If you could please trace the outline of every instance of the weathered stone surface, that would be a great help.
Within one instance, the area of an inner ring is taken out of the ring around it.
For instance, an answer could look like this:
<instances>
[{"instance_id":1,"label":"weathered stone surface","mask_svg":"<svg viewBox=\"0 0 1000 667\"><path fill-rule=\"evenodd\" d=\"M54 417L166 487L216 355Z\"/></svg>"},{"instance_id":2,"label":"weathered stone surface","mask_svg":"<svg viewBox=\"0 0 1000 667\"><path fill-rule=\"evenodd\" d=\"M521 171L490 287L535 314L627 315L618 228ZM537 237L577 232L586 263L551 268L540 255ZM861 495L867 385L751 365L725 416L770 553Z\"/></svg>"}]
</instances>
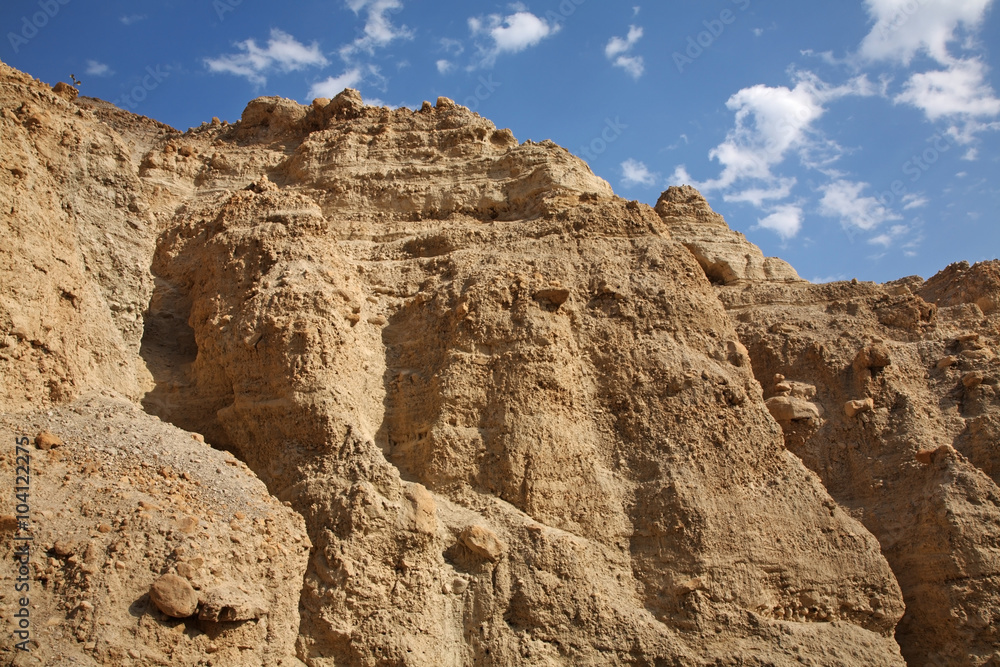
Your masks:
<instances>
[{"instance_id":1,"label":"weathered stone surface","mask_svg":"<svg viewBox=\"0 0 1000 667\"><path fill-rule=\"evenodd\" d=\"M151 600L161 612L169 616L177 618L184 618L192 615L196 612L199 601L198 595L187 579L181 577L175 574L166 574L157 579L150 587L149 594Z\"/></svg>"},{"instance_id":2,"label":"weathered stone surface","mask_svg":"<svg viewBox=\"0 0 1000 667\"><path fill-rule=\"evenodd\" d=\"M863 412L868 412L874 409L874 401L871 397L864 399L857 399L849 401L845 404L845 413L847 417L852 418Z\"/></svg>"},{"instance_id":3,"label":"weathered stone surface","mask_svg":"<svg viewBox=\"0 0 1000 667\"><path fill-rule=\"evenodd\" d=\"M490 530L484 527L476 525L465 528L460 535L461 542L471 551L481 557L494 562L499 561L507 548L502 541Z\"/></svg>"},{"instance_id":4,"label":"weathered stone surface","mask_svg":"<svg viewBox=\"0 0 1000 667\"><path fill-rule=\"evenodd\" d=\"M198 618L205 621L220 622L234 622L260 619L268 614L266 603L262 598L253 596L241 590L235 585L230 584L213 588L200 595L200 608L198 612Z\"/></svg>"},{"instance_id":5,"label":"weathered stone surface","mask_svg":"<svg viewBox=\"0 0 1000 667\"><path fill-rule=\"evenodd\" d=\"M776 396L767 400L765 404L767 408L776 421L783 422L804 419L819 419L822 415L822 407L805 399L791 396Z\"/></svg>"},{"instance_id":6,"label":"weathered stone surface","mask_svg":"<svg viewBox=\"0 0 1000 667\"><path fill-rule=\"evenodd\" d=\"M741 233L731 230L723 218L712 210L700 193L690 186L673 186L663 193L656 205L656 210L667 226L672 236L686 246L693 254L711 281L716 284L734 285L750 281L802 282L795 270L787 263L777 258L763 256L759 248L748 242Z\"/></svg>"},{"instance_id":7,"label":"weathered stone surface","mask_svg":"<svg viewBox=\"0 0 1000 667\"><path fill-rule=\"evenodd\" d=\"M254 100L238 124L211 123L184 134L83 97L72 102L0 64L0 149L13 169L0 169L0 358L4 454L12 464L15 436L51 427L74 446L36 454L39 545L73 542L65 557L40 553L31 566L53 584L38 591L41 659L112 664L466 664L903 665L900 646L912 662L983 667L998 650L993 624L998 607L997 460L996 326L989 263L923 283L809 285L731 230L690 187L667 190L656 209L620 199L579 160L551 142L526 142L446 99L417 111L366 107L355 90L307 106L274 97ZM171 572L200 592L205 624L238 620L222 633L184 634L141 606L151 574ZM873 409L851 420L840 405L873 396ZM984 379L971 390L959 380L975 371ZM0 514L12 515L11 497L1 497Z\"/></svg>"}]
</instances>

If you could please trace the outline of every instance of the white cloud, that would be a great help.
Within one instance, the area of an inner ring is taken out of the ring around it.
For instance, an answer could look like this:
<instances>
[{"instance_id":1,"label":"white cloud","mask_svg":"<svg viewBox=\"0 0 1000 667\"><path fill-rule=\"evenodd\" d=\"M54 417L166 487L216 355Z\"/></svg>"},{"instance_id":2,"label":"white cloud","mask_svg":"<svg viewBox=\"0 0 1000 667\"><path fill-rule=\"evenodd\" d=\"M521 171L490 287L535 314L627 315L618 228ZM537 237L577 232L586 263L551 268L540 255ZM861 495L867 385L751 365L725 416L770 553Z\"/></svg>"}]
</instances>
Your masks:
<instances>
[{"instance_id":1,"label":"white cloud","mask_svg":"<svg viewBox=\"0 0 1000 667\"><path fill-rule=\"evenodd\" d=\"M796 205L789 204L776 207L767 217L758 220L757 227L770 230L778 234L783 240L787 240L796 236L801 229L802 223L802 209Z\"/></svg>"},{"instance_id":2,"label":"white cloud","mask_svg":"<svg viewBox=\"0 0 1000 667\"><path fill-rule=\"evenodd\" d=\"M366 14L363 35L340 49L340 56L348 61L355 55L360 52L372 54L376 47L385 47L393 41L399 39L411 39L413 35L411 31L405 26L396 27L389 18L389 12L402 10L403 4L401 0L346 0L347 7L357 15L365 10Z\"/></svg>"},{"instance_id":3,"label":"white cloud","mask_svg":"<svg viewBox=\"0 0 1000 667\"><path fill-rule=\"evenodd\" d=\"M656 180L656 175L650 171L644 163L633 159L628 159L621 164L623 183L628 186L642 185L649 186L653 186Z\"/></svg>"},{"instance_id":4,"label":"white cloud","mask_svg":"<svg viewBox=\"0 0 1000 667\"><path fill-rule=\"evenodd\" d=\"M251 82L258 85L265 83L267 74L275 70L286 72L298 70L312 66L325 66L329 64L316 42L307 46L299 42L292 36L278 29L272 29L266 48L261 48L253 38L236 44L239 52L205 59L206 66L213 72L234 74L246 78Z\"/></svg>"},{"instance_id":5,"label":"white cloud","mask_svg":"<svg viewBox=\"0 0 1000 667\"><path fill-rule=\"evenodd\" d=\"M644 72L644 60L642 56L619 56L614 60L614 65L623 69L634 79L640 78Z\"/></svg>"},{"instance_id":6,"label":"white cloud","mask_svg":"<svg viewBox=\"0 0 1000 667\"><path fill-rule=\"evenodd\" d=\"M362 79L362 74L361 70L357 68L353 68L336 77L332 76L320 82L313 84L310 89L308 95L309 99L320 98L332 98L347 88L354 88Z\"/></svg>"},{"instance_id":7,"label":"white cloud","mask_svg":"<svg viewBox=\"0 0 1000 667\"><path fill-rule=\"evenodd\" d=\"M739 192L725 194L723 199L727 202L736 202L749 203L758 208L763 208L765 200L784 199L788 197L797 181L795 178L781 178L773 187L755 188L751 187Z\"/></svg>"},{"instance_id":8,"label":"white cloud","mask_svg":"<svg viewBox=\"0 0 1000 667\"><path fill-rule=\"evenodd\" d=\"M917 53L924 52L943 64L949 61L948 44L957 39L956 32L960 25L967 30L974 30L981 26L987 10L993 0L865 0L869 13L875 24L861 43L860 56L873 61L886 60L908 65Z\"/></svg>"},{"instance_id":9,"label":"white cloud","mask_svg":"<svg viewBox=\"0 0 1000 667\"><path fill-rule=\"evenodd\" d=\"M868 243L874 245L880 245L886 248L890 247L899 239L909 233L910 229L907 225L894 225L886 232L868 239Z\"/></svg>"},{"instance_id":10,"label":"white cloud","mask_svg":"<svg viewBox=\"0 0 1000 667\"><path fill-rule=\"evenodd\" d=\"M132 15L124 15L119 18L120 22L125 25L128 26L143 20L147 18L147 15L134 14Z\"/></svg>"},{"instance_id":11,"label":"white cloud","mask_svg":"<svg viewBox=\"0 0 1000 667\"><path fill-rule=\"evenodd\" d=\"M618 55L629 51L643 36L643 28L631 25L627 37L623 38L615 36L608 43L605 48L605 54L608 59L613 59Z\"/></svg>"},{"instance_id":12,"label":"white cloud","mask_svg":"<svg viewBox=\"0 0 1000 667\"><path fill-rule=\"evenodd\" d=\"M901 219L899 215L889 210L874 197L860 194L868 187L868 184L840 179L820 188L823 194L820 204L820 212L829 217L840 218L842 225L846 228L867 231L873 230L884 222Z\"/></svg>"},{"instance_id":13,"label":"white cloud","mask_svg":"<svg viewBox=\"0 0 1000 667\"><path fill-rule=\"evenodd\" d=\"M835 143L818 138L812 126L826 111L824 104L848 96L866 96L875 94L875 89L865 76L857 77L840 86L828 85L810 73L800 71L795 88L768 86L761 84L740 90L727 101L727 107L735 112L735 124L724 142L710 151L709 157L719 161L723 169L718 178L694 184L702 190L726 189L743 180L761 180L767 183L776 181L771 168L783 162L790 153L796 152L802 160L817 164L827 164L839 157L840 149ZM690 178L682 166L674 175ZM823 154L819 162L814 158L817 153Z\"/></svg>"},{"instance_id":14,"label":"white cloud","mask_svg":"<svg viewBox=\"0 0 1000 667\"><path fill-rule=\"evenodd\" d=\"M902 200L904 210L911 210L924 207L929 204L929 200L923 196L911 193L904 196Z\"/></svg>"},{"instance_id":15,"label":"white cloud","mask_svg":"<svg viewBox=\"0 0 1000 667\"><path fill-rule=\"evenodd\" d=\"M107 64L99 62L95 60L87 60L86 62L87 66L85 71L88 75L101 77L106 76L110 76L114 73Z\"/></svg>"},{"instance_id":16,"label":"white cloud","mask_svg":"<svg viewBox=\"0 0 1000 667\"><path fill-rule=\"evenodd\" d=\"M445 59L440 59L436 61L436 65L437 69L440 74L446 74L454 69L454 65L449 60Z\"/></svg>"},{"instance_id":17,"label":"white cloud","mask_svg":"<svg viewBox=\"0 0 1000 667\"><path fill-rule=\"evenodd\" d=\"M480 47L483 66L491 66L499 55L505 53L517 53L536 45L546 38L556 34L560 29L559 24L553 24L525 10L521 10L506 16L494 14L481 18L468 18L468 25L473 36L486 36L491 42L487 47Z\"/></svg>"},{"instance_id":18,"label":"white cloud","mask_svg":"<svg viewBox=\"0 0 1000 667\"><path fill-rule=\"evenodd\" d=\"M618 36L612 37L605 47L605 55L615 66L623 69L635 79L640 78L644 71L644 61L641 56L625 55L636 45L643 35L643 28L634 25L629 28L627 36L623 38Z\"/></svg>"},{"instance_id":19,"label":"white cloud","mask_svg":"<svg viewBox=\"0 0 1000 667\"><path fill-rule=\"evenodd\" d=\"M949 118L967 119L1000 116L1000 101L985 79L987 68L979 59L953 60L947 69L913 74L906 83L902 92L894 98L896 102L909 104L922 110L931 121Z\"/></svg>"}]
</instances>

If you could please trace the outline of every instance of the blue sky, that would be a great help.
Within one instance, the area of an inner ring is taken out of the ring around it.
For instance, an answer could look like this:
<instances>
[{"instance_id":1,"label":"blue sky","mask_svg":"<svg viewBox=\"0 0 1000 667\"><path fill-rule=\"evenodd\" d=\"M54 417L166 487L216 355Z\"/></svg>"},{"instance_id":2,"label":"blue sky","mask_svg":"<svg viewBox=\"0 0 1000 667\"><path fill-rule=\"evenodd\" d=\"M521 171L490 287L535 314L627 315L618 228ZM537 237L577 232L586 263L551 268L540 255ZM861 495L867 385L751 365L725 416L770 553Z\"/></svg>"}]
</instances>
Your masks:
<instances>
[{"instance_id":1,"label":"blue sky","mask_svg":"<svg viewBox=\"0 0 1000 667\"><path fill-rule=\"evenodd\" d=\"M552 139L582 157L624 197L652 204L669 184L693 183L730 224L771 255L782 256L808 280L857 279L883 281L917 273L926 278L952 261L992 259L1000 253L1000 17L993 0L718 0L629 4L584 0L537 0L515 3L397 0L304 0L279 4L253 0L164 1L6 0L0 10L0 59L49 83L78 77L82 92L184 129L217 116L234 122L252 97L277 94L304 102L333 95L346 86L358 88L369 103L412 107L443 94L512 130L519 141Z\"/></svg>"}]
</instances>

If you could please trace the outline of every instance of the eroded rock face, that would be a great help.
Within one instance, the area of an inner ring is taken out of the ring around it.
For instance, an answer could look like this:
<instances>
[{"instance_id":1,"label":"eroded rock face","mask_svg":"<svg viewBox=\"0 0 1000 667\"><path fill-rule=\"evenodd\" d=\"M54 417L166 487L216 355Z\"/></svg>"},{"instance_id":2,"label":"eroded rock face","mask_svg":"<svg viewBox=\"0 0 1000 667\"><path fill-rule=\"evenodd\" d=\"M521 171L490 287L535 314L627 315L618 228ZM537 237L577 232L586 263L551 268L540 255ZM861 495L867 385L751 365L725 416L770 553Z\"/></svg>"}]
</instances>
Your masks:
<instances>
[{"instance_id":1,"label":"eroded rock face","mask_svg":"<svg viewBox=\"0 0 1000 667\"><path fill-rule=\"evenodd\" d=\"M894 452L902 436L883 428L849 466L878 466L884 487L904 490L861 493L833 453L828 427L867 428L889 401L876 389L910 367L908 345L968 306L935 305L902 287L869 304L882 336L865 336L826 367L820 342L809 365L782 361L755 334L780 290L810 290L785 263L768 259L725 225L690 187L668 190L656 208L621 200L579 160L550 142L525 142L445 98L415 111L365 107L355 90L306 106L275 98L255 100L235 126L215 122L181 135L86 99L69 102L24 75L3 69L1 126L20 145L51 152L55 176L29 163L28 178L52 178L52 188L0 190L40 214L34 229L12 213L4 235L29 241L3 248L11 268L52 237L68 259L95 225L119 242L114 252L57 275L11 273L3 305L25 322L0 320L2 336L39 342L66 280L95 298L59 306L87 363L63 361L53 344L6 356L15 408L3 421L9 432L50 430L66 443L47 452L39 489L52 514L43 537L57 564L39 556L35 576L54 582L42 613L63 616L52 650L108 665L145 655L152 662L283 665L654 664L670 665L825 664L902 666L898 638L912 657L926 648L916 633L941 619L917 605L904 618L904 593L941 590L956 614L949 628L983 627L967 636L984 656L995 602L985 593L962 593L951 569L905 558L891 521L918 487L928 494L914 535L929 553L961 555L964 577L991 576L989 546L972 547L972 518L988 519L992 480L965 465L963 455L989 461L994 428L988 339L961 338L920 352L958 360L938 373L982 372L982 382L963 388L962 410L978 412L953 450L935 446L900 477L872 462L878 437ZM144 597L152 583L167 573L187 580L198 595L193 641ZM99 204L72 218L61 207L113 163L121 175L106 194L107 203L135 192L137 211L98 217ZM128 466L88 466L83 456L105 426L122 433ZM200 435L202 442L139 412L134 403L66 403L89 386L113 389L164 420ZM110 152L73 153L44 129L50 126L102 138ZM52 373L60 362L54 414L24 411ZM735 297L711 283L741 285L741 299L761 298L735 322L725 310ZM80 580L68 564L85 533L94 573ZM53 118L35 128L14 102L27 97ZM777 424L764 400L778 397L803 409ZM65 613L86 596L97 624L79 623ZM883 345L892 364L879 366L872 353L855 373L857 351ZM970 522L945 526L960 490ZM844 404L870 396L874 407L847 420ZM110 304L141 304L138 322ZM134 258L138 276L111 270ZM114 340L103 338L87 327L103 321ZM934 529L956 542L931 544ZM947 632L933 648L959 644Z\"/></svg>"},{"instance_id":2,"label":"eroded rock face","mask_svg":"<svg viewBox=\"0 0 1000 667\"><path fill-rule=\"evenodd\" d=\"M672 186L662 194L656 205L656 211L664 221L672 236L691 251L713 284L731 285L761 281L791 283L802 282L795 270L786 262L778 258L764 257L759 248L748 242L741 233L731 230L723 218L712 210L700 193L690 186Z\"/></svg>"},{"instance_id":3,"label":"eroded rock face","mask_svg":"<svg viewBox=\"0 0 1000 667\"><path fill-rule=\"evenodd\" d=\"M913 277L885 285L858 283L777 286L762 282L748 289L717 288L720 298L733 311L741 340L746 344L758 379L782 374L812 383L816 388L815 402L827 408L821 420L782 422L787 447L819 475L835 499L877 537L903 591L907 611L895 634L910 665L982 666L1000 662L1000 643L996 621L1000 607L1000 470L995 462L1000 435L1000 368L995 353L1000 343L997 314L989 306L1000 294L990 276L997 276L1000 265L997 261L975 265L953 265L927 282Z\"/></svg>"}]
</instances>

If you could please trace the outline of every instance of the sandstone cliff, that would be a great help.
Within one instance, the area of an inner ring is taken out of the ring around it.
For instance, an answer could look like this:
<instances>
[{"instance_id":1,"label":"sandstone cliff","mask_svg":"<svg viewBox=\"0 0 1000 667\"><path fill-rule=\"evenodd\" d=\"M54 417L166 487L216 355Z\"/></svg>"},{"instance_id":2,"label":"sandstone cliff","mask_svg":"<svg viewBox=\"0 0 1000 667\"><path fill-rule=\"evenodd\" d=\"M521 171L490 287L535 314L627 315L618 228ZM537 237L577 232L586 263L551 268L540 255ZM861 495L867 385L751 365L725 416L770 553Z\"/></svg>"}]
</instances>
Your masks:
<instances>
[{"instance_id":1,"label":"sandstone cliff","mask_svg":"<svg viewBox=\"0 0 1000 667\"><path fill-rule=\"evenodd\" d=\"M991 449L995 442L996 267L956 267L925 284L813 286L730 230L693 189L670 189L654 208L621 199L581 161L550 142L525 142L445 98L416 110L365 107L353 90L306 107L277 97L254 100L236 125L213 122L184 133L48 86L0 65L0 211L4 215L0 312L4 451L12 463L14 437L50 430L66 444L34 453L34 653L19 653L5 636L0 655L14 664L52 664L68 655L81 664L348 665L985 665L1000 658L994 627L996 498ZM149 601L150 584L166 573L190 582L193 614L177 621ZM12 573L2 571L4 617L13 612ZM14 514L13 498L3 497L0 514Z\"/></svg>"}]
</instances>

